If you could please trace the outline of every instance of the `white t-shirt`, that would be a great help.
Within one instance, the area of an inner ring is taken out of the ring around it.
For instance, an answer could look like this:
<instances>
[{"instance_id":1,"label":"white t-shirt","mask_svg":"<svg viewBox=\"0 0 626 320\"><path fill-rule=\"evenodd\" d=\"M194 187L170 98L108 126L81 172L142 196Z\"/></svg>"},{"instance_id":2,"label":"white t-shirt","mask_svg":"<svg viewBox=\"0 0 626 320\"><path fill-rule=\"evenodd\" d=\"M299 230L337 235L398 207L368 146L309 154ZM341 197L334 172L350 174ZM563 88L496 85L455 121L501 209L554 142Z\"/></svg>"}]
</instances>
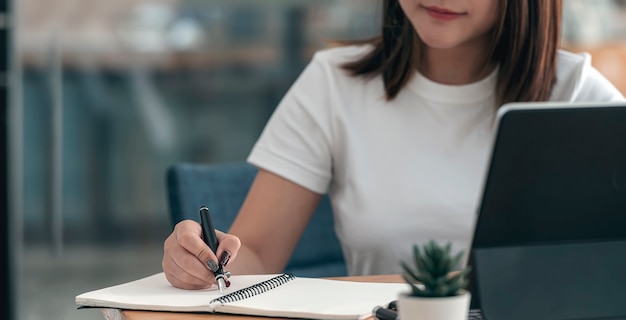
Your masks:
<instances>
[{"instance_id":1,"label":"white t-shirt","mask_svg":"<svg viewBox=\"0 0 626 320\"><path fill-rule=\"evenodd\" d=\"M370 46L348 46L319 51L281 101L248 158L250 163L294 182L317 193L329 193L335 216L337 235L341 242L350 275L401 273L399 261L410 261L412 244L422 244L431 239L443 242L453 242L453 251L466 250L470 242L493 132L496 107L495 92L497 70L481 81L467 85L455 86L438 84L417 73L394 100L387 103L381 76L370 79L350 76L339 65L354 60L370 50ZM623 96L590 65L590 55L562 52L558 52L557 81L551 96L551 101L603 101L622 100Z\"/></svg>"}]
</instances>

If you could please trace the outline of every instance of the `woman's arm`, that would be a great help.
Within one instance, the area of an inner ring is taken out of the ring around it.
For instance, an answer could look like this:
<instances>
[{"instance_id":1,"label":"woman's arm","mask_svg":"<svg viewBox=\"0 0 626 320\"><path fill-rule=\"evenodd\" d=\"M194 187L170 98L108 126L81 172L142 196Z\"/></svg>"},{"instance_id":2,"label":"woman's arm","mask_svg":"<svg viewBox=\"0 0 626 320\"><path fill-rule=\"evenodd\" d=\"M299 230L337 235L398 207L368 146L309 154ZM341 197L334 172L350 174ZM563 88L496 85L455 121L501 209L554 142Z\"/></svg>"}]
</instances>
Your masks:
<instances>
[{"instance_id":1,"label":"woman's arm","mask_svg":"<svg viewBox=\"0 0 626 320\"><path fill-rule=\"evenodd\" d=\"M232 255L226 269L234 274L247 274L278 273L283 270L302 233L311 217L322 195L313 192L279 176L260 169L239 213L228 234L218 231L217 235L220 242L216 256L201 239L201 227L197 222L190 220L181 221L164 243L164 253L162 265L166 277L171 284L179 288L190 289L206 288L215 283L214 277L207 265L207 259L217 262L223 251L227 251Z\"/></svg>"},{"instance_id":2,"label":"woman's arm","mask_svg":"<svg viewBox=\"0 0 626 320\"><path fill-rule=\"evenodd\" d=\"M230 267L233 273L275 273L282 272L288 261L304 230L322 196L277 175L264 170L260 170L243 205L229 232L240 239L242 245L239 251L237 260Z\"/></svg>"}]
</instances>

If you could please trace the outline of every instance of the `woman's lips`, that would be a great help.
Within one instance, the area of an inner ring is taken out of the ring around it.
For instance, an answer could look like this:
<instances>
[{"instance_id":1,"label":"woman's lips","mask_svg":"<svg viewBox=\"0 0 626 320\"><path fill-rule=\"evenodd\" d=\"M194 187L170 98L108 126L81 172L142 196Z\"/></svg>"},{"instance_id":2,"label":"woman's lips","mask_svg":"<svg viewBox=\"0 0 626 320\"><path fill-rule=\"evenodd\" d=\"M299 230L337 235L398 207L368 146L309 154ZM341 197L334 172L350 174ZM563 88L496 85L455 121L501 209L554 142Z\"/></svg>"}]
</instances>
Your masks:
<instances>
[{"instance_id":1,"label":"woman's lips","mask_svg":"<svg viewBox=\"0 0 626 320\"><path fill-rule=\"evenodd\" d=\"M434 6L430 6L426 7L423 7L429 16L433 18L433 19L447 21L453 20L465 15L465 13L457 12L447 9Z\"/></svg>"}]
</instances>

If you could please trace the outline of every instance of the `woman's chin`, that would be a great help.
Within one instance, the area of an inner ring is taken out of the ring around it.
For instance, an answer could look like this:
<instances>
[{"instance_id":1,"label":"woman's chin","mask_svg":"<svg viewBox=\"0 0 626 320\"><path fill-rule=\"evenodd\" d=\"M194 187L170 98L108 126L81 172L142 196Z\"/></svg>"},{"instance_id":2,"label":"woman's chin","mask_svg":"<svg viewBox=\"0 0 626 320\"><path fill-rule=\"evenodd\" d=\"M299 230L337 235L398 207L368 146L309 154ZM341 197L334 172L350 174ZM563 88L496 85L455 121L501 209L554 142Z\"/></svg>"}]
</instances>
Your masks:
<instances>
[{"instance_id":1,"label":"woman's chin","mask_svg":"<svg viewBox=\"0 0 626 320\"><path fill-rule=\"evenodd\" d=\"M434 39L426 39L422 38L422 41L426 47L433 49L442 49L440 50L451 49L456 47L459 45L458 42L454 41L447 40L442 38Z\"/></svg>"}]
</instances>

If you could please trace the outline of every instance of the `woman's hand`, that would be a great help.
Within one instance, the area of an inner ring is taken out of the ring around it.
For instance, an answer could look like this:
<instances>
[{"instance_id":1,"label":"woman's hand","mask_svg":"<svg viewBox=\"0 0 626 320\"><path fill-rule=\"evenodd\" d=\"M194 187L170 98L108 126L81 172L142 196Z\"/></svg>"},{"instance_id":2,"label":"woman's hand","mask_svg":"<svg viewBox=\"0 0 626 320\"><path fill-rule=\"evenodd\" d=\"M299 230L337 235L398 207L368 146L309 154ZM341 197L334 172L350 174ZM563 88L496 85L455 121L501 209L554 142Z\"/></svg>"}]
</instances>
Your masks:
<instances>
[{"instance_id":1,"label":"woman's hand","mask_svg":"<svg viewBox=\"0 0 626 320\"><path fill-rule=\"evenodd\" d=\"M192 220L185 220L178 223L173 231L164 243L164 253L162 263L162 267L167 279L173 286L184 289L202 289L207 288L216 283L214 275L209 268L207 262L209 260L217 264L219 258L225 251L230 254L230 258L226 263L235 259L241 246L239 238L233 235L227 234L216 230L219 243L216 256L204 242L201 236L201 225Z\"/></svg>"}]
</instances>

